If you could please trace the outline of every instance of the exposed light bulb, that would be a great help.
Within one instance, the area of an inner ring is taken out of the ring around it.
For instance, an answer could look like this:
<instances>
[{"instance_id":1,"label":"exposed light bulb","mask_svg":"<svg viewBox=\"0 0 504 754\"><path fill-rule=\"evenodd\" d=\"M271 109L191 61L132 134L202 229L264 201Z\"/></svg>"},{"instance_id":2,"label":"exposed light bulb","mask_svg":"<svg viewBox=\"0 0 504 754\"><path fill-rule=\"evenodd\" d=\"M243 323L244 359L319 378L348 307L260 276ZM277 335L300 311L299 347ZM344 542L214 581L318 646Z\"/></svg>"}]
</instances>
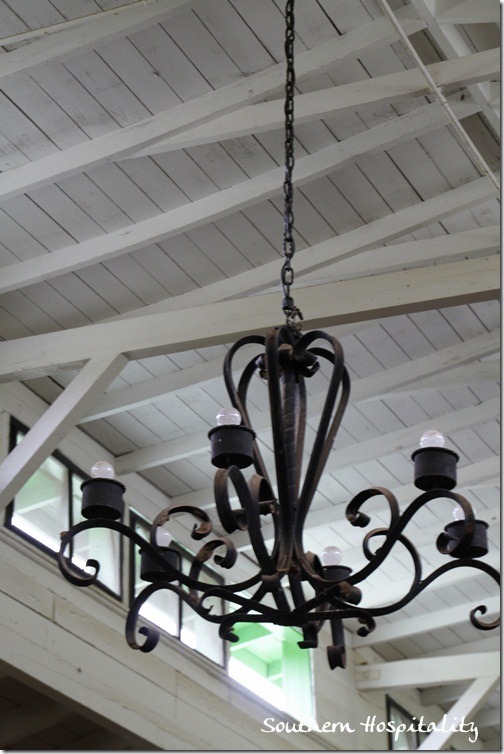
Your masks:
<instances>
[{"instance_id":1,"label":"exposed light bulb","mask_svg":"<svg viewBox=\"0 0 504 754\"><path fill-rule=\"evenodd\" d=\"M156 531L156 543L158 547L167 548L169 547L171 543L173 538L171 533L166 529L159 527Z\"/></svg>"},{"instance_id":2,"label":"exposed light bulb","mask_svg":"<svg viewBox=\"0 0 504 754\"><path fill-rule=\"evenodd\" d=\"M113 466L107 461L98 461L92 466L91 471L91 477L94 478L113 479L115 475L115 471Z\"/></svg>"},{"instance_id":3,"label":"exposed light bulb","mask_svg":"<svg viewBox=\"0 0 504 754\"><path fill-rule=\"evenodd\" d=\"M445 438L439 431L431 429L433 430L427 430L422 436L419 443L421 448L432 447L444 447L445 443Z\"/></svg>"},{"instance_id":4,"label":"exposed light bulb","mask_svg":"<svg viewBox=\"0 0 504 754\"><path fill-rule=\"evenodd\" d=\"M341 564L342 560L342 552L338 547L334 546L328 546L321 552L321 562L323 566L337 566Z\"/></svg>"},{"instance_id":5,"label":"exposed light bulb","mask_svg":"<svg viewBox=\"0 0 504 754\"><path fill-rule=\"evenodd\" d=\"M218 426L226 426L233 425L237 426L241 424L242 417L238 409L231 407L227 407L220 410L216 417L216 421Z\"/></svg>"}]
</instances>

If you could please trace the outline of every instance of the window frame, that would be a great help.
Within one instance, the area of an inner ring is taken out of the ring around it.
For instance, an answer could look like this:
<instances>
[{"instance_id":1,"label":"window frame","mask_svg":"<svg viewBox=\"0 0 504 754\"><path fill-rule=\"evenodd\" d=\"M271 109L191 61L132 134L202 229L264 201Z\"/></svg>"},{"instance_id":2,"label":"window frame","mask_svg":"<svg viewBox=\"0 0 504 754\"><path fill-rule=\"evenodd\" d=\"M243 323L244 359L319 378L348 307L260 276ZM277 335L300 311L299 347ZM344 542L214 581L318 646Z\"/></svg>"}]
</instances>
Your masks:
<instances>
[{"instance_id":1,"label":"window frame","mask_svg":"<svg viewBox=\"0 0 504 754\"><path fill-rule=\"evenodd\" d=\"M218 662L196 648L192 647L181 639L181 634L183 623L183 601L179 596L178 601L178 629L177 633L172 634L146 618L141 618L147 622L151 622L162 635L175 640L190 651L194 652L228 673L229 652L226 640L221 639L222 649L222 662ZM137 545L130 541L129 564L129 603L130 607L135 597L135 585L136 581L135 566L135 558ZM131 529L135 530L135 524L139 523L149 530L152 523L141 514L134 510L129 509L130 519L129 524ZM180 554L182 560L186 560L191 564L194 554L175 540L169 545ZM220 584L225 584L225 578L203 563L201 572L216 580ZM208 623L209 627L213 626L217 630L217 624ZM149 586L147 581L144 586Z\"/></svg>"},{"instance_id":2,"label":"window frame","mask_svg":"<svg viewBox=\"0 0 504 754\"><path fill-rule=\"evenodd\" d=\"M418 728L418 720L407 710L394 699L386 693L386 699L387 721L391 722L391 714L392 708L395 708L400 714L406 718L411 725L415 725L416 722ZM410 732L415 736L415 747L412 749L399 749L394 746L394 735L392 731L388 730L387 733L388 743L388 747L390 751L411 750L417 750L421 742L420 732L418 730Z\"/></svg>"},{"instance_id":3,"label":"window frame","mask_svg":"<svg viewBox=\"0 0 504 754\"><path fill-rule=\"evenodd\" d=\"M70 528L74 525L73 496L73 481L76 477L83 482L91 478L68 458L58 450L54 450L49 456L63 465L66 471L66 498L67 522L62 523L62 531ZM58 553L45 544L17 526L12 522L15 511L15 495L5 508L4 527L55 560ZM94 583L99 589L122 603L124 595L123 560L124 554L122 536L119 540L119 589L117 593L98 579ZM9 453L17 446L16 439L19 433L26 435L30 428L11 415L9 433ZM71 561L73 554L73 540L69 544L70 552L66 559ZM72 566L78 572L84 572L72 562Z\"/></svg>"}]
</instances>

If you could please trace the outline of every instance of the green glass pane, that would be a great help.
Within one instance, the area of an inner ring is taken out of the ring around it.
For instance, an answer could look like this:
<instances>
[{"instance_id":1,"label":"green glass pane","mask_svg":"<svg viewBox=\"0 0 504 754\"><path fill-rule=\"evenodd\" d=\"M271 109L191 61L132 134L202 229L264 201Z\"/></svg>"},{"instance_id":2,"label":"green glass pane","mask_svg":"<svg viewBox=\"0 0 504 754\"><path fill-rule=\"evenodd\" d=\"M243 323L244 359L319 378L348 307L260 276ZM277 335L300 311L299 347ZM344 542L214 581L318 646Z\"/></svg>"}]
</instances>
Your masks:
<instances>
[{"instance_id":1,"label":"green glass pane","mask_svg":"<svg viewBox=\"0 0 504 754\"><path fill-rule=\"evenodd\" d=\"M60 533L69 528L68 511L68 473L66 467L57 460L51 457L44 462L41 466L32 476L15 497L11 524L15 527L53 551L59 551L60 543ZM18 442L23 437L19 435Z\"/></svg>"}]
</instances>

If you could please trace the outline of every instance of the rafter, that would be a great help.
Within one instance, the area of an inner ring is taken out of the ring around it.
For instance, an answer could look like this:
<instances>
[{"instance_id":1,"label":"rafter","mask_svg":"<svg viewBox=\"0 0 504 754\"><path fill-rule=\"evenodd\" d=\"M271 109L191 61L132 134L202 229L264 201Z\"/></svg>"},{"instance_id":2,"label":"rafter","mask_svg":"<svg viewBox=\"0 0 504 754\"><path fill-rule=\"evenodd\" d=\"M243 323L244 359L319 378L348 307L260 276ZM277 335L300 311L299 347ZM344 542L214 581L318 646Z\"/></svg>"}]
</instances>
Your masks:
<instances>
[{"instance_id":1,"label":"rafter","mask_svg":"<svg viewBox=\"0 0 504 754\"><path fill-rule=\"evenodd\" d=\"M322 118L341 110L358 108L368 104L384 101L390 102L408 96L425 94L431 91L419 69L411 69L317 91L296 95L296 123L303 123ZM136 157L156 154L263 132L282 127L284 118L282 100L275 100L248 106L158 142L133 154ZM500 51L496 49L465 56L459 59L435 63L427 67L438 86L464 86L498 77L500 72Z\"/></svg>"},{"instance_id":2,"label":"rafter","mask_svg":"<svg viewBox=\"0 0 504 754\"><path fill-rule=\"evenodd\" d=\"M354 382L352 388L352 403L396 392L437 388L460 379L464 382L481 380L479 367L491 367L490 371L484 373L485 378L498 379L499 362L473 363L478 359L498 353L500 348L500 331L476 337L421 358ZM92 412L80 422L88 422L138 407L161 398L165 398L195 384L210 380L222 374L223 358L217 358L164 376L115 390L105 395L94 404ZM249 350L236 354L234 362L236 370L244 366L249 358ZM315 411L321 410L317 397L313 396L316 402ZM466 365L471 362L469 372Z\"/></svg>"},{"instance_id":3,"label":"rafter","mask_svg":"<svg viewBox=\"0 0 504 754\"><path fill-rule=\"evenodd\" d=\"M362 646L371 646L385 642L392 642L448 627L452 627L460 623L466 623L470 612L476 604L472 601L462 605L452 606L446 609L418 616L413 621L409 618L390 623L379 625L372 633L365 637L354 636L353 647L358 648ZM499 611L500 600L498 596L485 599L490 613Z\"/></svg>"},{"instance_id":4,"label":"rafter","mask_svg":"<svg viewBox=\"0 0 504 754\"><path fill-rule=\"evenodd\" d=\"M0 197L4 199L35 189L108 161L123 158L163 137L234 110L246 103L266 96L284 85L285 72L283 62L210 92L126 127L16 168L0 176ZM397 40L397 32L392 28L387 19L382 17L297 56L297 80L328 71L343 59L356 57L365 50L384 46ZM412 34L425 27L425 22L417 19L413 10L409 7L397 13L404 21L405 33Z\"/></svg>"},{"instance_id":5,"label":"rafter","mask_svg":"<svg viewBox=\"0 0 504 754\"><path fill-rule=\"evenodd\" d=\"M471 182L378 219L370 223L296 253L296 280L302 280L303 276L338 260L345 259L431 224L451 215L478 205L495 196L495 187L486 177ZM257 292L278 282L279 272L278 259L261 266L192 291L108 319L107 321L116 321L134 316L173 311Z\"/></svg>"},{"instance_id":6,"label":"rafter","mask_svg":"<svg viewBox=\"0 0 504 754\"><path fill-rule=\"evenodd\" d=\"M124 9L94 14L78 20L78 24L70 22L58 25L58 29L53 29L49 35L18 48L2 56L2 66L0 70L0 79L17 73L29 71L44 63L60 61L76 55L119 37L134 33L187 9L193 4L193 0L163 0L163 2L135 3L135 7L126 12Z\"/></svg>"},{"instance_id":7,"label":"rafter","mask_svg":"<svg viewBox=\"0 0 504 754\"><path fill-rule=\"evenodd\" d=\"M268 172L167 212L96 238L2 268L1 293L17 289L101 262L109 260L152 243L172 237L211 222L275 196L283 184L283 168L276 168ZM299 186L353 163L357 157L376 153L433 130L447 122L446 112L435 102L420 108L301 158L296 164L296 182ZM478 111L471 103L459 103L454 108L458 116L463 117Z\"/></svg>"},{"instance_id":8,"label":"rafter","mask_svg":"<svg viewBox=\"0 0 504 754\"><path fill-rule=\"evenodd\" d=\"M221 302L184 310L182 316L168 318L160 314L92 325L0 343L0 382L51 374L61 369L73 368L103 352L114 351L135 358L170 353L213 345L229 343L247 334L265 331L279 320L277 293L233 301ZM297 291L296 302L306 314L306 328L328 327L348 322L356 322L441 307L495 299L499 294L499 258L492 256L374 276L304 288Z\"/></svg>"},{"instance_id":9,"label":"rafter","mask_svg":"<svg viewBox=\"0 0 504 754\"><path fill-rule=\"evenodd\" d=\"M360 666L355 670L356 686L361 691L384 689L417 688L439 684L449 684L457 681L472 680L476 678L495 679L496 670L499 666L499 652L487 652L470 654L446 656L441 664L437 658L426 658L410 659Z\"/></svg>"}]
</instances>

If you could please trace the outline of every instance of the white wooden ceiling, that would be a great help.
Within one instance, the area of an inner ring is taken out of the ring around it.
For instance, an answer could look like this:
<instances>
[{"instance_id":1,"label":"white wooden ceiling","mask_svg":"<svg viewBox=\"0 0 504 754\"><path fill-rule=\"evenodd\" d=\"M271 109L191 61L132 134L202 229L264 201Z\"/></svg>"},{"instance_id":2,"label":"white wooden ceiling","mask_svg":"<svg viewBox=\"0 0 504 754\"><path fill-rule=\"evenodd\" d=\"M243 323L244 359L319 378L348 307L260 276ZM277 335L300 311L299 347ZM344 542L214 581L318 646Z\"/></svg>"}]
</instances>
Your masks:
<instances>
[{"instance_id":1,"label":"white wooden ceiling","mask_svg":"<svg viewBox=\"0 0 504 754\"><path fill-rule=\"evenodd\" d=\"M139 472L175 501L211 506L213 476L206 435L226 398L220 370L226 347L239 335L282 323L279 277L282 229L284 32L283 0L1 0L0 131L0 291L1 379L20 379L51 404L91 358L80 387L88 396L40 442L39 454L8 467L4 504L26 472L55 447L55 436L77 423L115 455L118 474ZM296 11L296 120L295 217L297 249L295 294L309 327L321 323L341 338L353 382L352 400L314 503L305 545L315 551L333 543L345 550L345 562L355 568L363 558L356 532L344 522L344 506L358 490L371 486L390 487L403 507L414 497L410 456L425 428L438 428L459 456L460 489L490 524L488 562L498 567L499 519L499 209L496 173L499 166L499 0L388 0L328 0L298 0ZM496 650L499 638L478 632L467 621L468 611L486 597L495 606L496 586L472 571L443 579L441 590L431 589L397 616L398 630L361 641L387 661ZM441 561L433 543L452 512L447 503L424 512L409 530L431 568ZM408 563L400 553L388 560L367 596L399 594L408 578ZM489 747L498 737L498 697L493 695L479 714L486 724L480 731ZM424 690L448 709L463 689L459 683ZM253 394L261 437L268 447L268 408L259 391ZM323 385L315 386L308 426L314 426ZM387 14L389 8L409 39L407 45ZM243 568L250 562L243 542Z\"/></svg>"}]
</instances>

